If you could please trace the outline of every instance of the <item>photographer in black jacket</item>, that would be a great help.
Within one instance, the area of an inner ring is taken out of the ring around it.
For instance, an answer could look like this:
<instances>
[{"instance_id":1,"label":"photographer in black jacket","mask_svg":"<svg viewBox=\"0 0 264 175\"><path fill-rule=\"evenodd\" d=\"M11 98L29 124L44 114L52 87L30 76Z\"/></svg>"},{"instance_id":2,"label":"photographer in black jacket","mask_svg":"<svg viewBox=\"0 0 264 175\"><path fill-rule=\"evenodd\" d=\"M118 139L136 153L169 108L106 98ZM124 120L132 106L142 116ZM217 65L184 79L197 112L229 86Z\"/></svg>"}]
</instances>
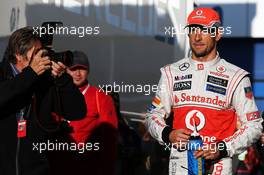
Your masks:
<instances>
[{"instance_id":1,"label":"photographer in black jacket","mask_svg":"<svg viewBox=\"0 0 264 175\"><path fill-rule=\"evenodd\" d=\"M77 120L86 115L86 106L83 96L78 89L73 83L72 78L65 71L66 67L63 63L51 61L48 56L43 57L44 50L39 48L42 47L39 39L30 27L25 27L14 32L10 37L8 45L3 60L0 65L0 136L1 140L0 145L0 175L49 175L49 166L45 154L40 152L37 146L47 144L47 138L60 128L55 117L61 115L68 120ZM77 115L79 118L73 118Z\"/></svg>"}]
</instances>

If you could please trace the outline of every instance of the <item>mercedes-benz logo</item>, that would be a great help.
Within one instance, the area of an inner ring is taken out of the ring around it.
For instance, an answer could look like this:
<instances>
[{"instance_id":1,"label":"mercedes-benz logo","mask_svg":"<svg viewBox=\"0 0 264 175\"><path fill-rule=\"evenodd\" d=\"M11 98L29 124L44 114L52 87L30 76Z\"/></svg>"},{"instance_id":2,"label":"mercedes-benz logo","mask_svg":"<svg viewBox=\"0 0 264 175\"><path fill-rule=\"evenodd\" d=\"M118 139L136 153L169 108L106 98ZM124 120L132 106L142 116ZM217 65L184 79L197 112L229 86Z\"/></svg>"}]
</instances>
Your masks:
<instances>
[{"instance_id":1,"label":"mercedes-benz logo","mask_svg":"<svg viewBox=\"0 0 264 175\"><path fill-rule=\"evenodd\" d=\"M190 64L186 62L185 62L179 66L179 70L182 71L183 71L187 70L190 66Z\"/></svg>"}]
</instances>

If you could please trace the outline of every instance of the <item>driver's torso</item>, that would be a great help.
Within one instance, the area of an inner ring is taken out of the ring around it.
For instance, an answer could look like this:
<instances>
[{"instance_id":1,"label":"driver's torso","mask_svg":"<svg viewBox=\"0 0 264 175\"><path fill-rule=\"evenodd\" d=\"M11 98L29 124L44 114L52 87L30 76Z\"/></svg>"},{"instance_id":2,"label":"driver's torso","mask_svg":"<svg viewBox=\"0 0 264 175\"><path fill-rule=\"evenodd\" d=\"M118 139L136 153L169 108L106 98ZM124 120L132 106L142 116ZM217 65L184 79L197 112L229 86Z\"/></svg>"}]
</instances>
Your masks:
<instances>
[{"instance_id":1,"label":"driver's torso","mask_svg":"<svg viewBox=\"0 0 264 175\"><path fill-rule=\"evenodd\" d=\"M247 72L233 65L218 57L212 61L203 63L194 61L187 58L165 67L164 70L168 79L168 86L171 92L170 96L173 103L174 120L173 121L173 128L178 129L188 129L193 130L194 124L196 124L198 132L203 136L207 136L207 139L203 140L206 142L217 142L234 134L236 127L237 118L236 117L235 111L232 107L232 95L237 85L244 76L248 74Z\"/></svg>"}]
</instances>

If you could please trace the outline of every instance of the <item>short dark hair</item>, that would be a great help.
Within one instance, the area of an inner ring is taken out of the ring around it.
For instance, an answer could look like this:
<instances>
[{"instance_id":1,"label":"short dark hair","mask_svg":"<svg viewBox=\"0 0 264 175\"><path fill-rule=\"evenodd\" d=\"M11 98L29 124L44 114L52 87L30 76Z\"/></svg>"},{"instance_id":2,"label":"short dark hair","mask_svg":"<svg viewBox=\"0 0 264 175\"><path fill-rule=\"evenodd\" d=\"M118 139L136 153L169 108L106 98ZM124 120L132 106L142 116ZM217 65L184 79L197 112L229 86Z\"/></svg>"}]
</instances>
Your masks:
<instances>
[{"instance_id":1,"label":"short dark hair","mask_svg":"<svg viewBox=\"0 0 264 175\"><path fill-rule=\"evenodd\" d=\"M19 54L23 56L26 56L27 52L33 47L35 41L39 40L39 38L37 34L34 34L33 29L32 27L23 27L25 28L21 28L12 33L12 35L10 36L8 44L6 50L5 49L4 59L14 64L16 64L16 54Z\"/></svg>"}]
</instances>

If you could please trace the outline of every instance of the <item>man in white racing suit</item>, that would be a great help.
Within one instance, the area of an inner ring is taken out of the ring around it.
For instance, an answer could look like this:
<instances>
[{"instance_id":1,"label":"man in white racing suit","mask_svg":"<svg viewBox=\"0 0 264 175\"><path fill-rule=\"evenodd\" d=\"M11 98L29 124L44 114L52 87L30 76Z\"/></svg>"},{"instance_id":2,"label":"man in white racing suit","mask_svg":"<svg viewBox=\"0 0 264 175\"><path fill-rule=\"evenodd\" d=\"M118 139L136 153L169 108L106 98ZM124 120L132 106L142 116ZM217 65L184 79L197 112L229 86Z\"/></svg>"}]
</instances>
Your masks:
<instances>
[{"instance_id":1,"label":"man in white racing suit","mask_svg":"<svg viewBox=\"0 0 264 175\"><path fill-rule=\"evenodd\" d=\"M200 135L202 136L204 143L204 148L194 153L195 157L203 157L210 166L206 166L206 173L216 175L228 175L232 174L232 156L240 153L247 149L247 147L259 139L262 131L262 121L253 96L248 72L220 58L216 48L217 43L220 39L221 35L219 31L220 21L219 15L213 9L205 8L197 8L188 16L188 35L192 54L190 58L185 58L177 62L161 68L161 77L159 82L158 89L146 116L145 125L152 136L167 148L171 148L169 171L169 175L183 175L188 174L187 152L185 148L191 133L194 129L194 121ZM165 125L165 120L173 110L174 113L172 126ZM236 124L239 119L242 124L242 128L236 129Z\"/></svg>"}]
</instances>

